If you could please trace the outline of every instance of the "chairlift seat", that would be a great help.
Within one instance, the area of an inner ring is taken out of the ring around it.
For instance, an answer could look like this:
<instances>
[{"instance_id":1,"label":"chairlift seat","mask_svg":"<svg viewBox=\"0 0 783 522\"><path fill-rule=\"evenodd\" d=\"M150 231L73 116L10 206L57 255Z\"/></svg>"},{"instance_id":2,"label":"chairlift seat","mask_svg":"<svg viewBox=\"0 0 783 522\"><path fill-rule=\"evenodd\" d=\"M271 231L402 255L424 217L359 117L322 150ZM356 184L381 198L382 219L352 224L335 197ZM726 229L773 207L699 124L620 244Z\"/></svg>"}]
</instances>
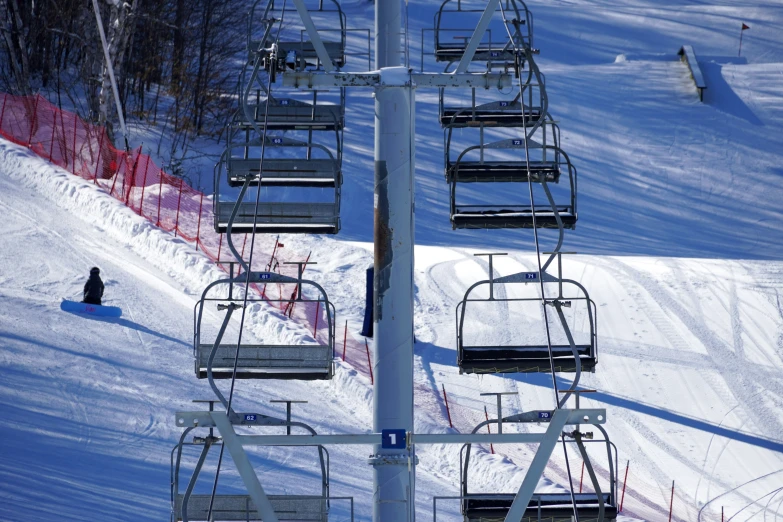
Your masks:
<instances>
[{"instance_id":1,"label":"chairlift seat","mask_svg":"<svg viewBox=\"0 0 783 522\"><path fill-rule=\"evenodd\" d=\"M297 129L328 130L342 130L344 126L344 107L336 104L312 104L292 99L277 99L267 108L267 102L250 105L249 108L252 113L256 125L263 128L266 120L266 130L293 130ZM238 110L237 115L237 120L235 124L240 130L253 130L254 126L247 118L243 110Z\"/></svg>"},{"instance_id":2,"label":"chairlift seat","mask_svg":"<svg viewBox=\"0 0 783 522\"><path fill-rule=\"evenodd\" d=\"M546 373L551 371L551 366L549 358L549 351L547 346L463 346L460 351L460 355L458 363L461 373L518 373L527 372ZM556 372L576 372L576 363L570 345L552 345L552 352ZM592 345L576 345L576 349L579 356L582 371L594 371L597 362Z\"/></svg>"},{"instance_id":3,"label":"chairlift seat","mask_svg":"<svg viewBox=\"0 0 783 522\"><path fill-rule=\"evenodd\" d=\"M522 106L519 102L501 105L502 101L473 107L468 106L460 107L443 107L440 116L440 122L443 127L461 128L481 124L485 127L519 127L530 126L539 121L542 116L540 108L525 108L523 114Z\"/></svg>"},{"instance_id":4,"label":"chairlift seat","mask_svg":"<svg viewBox=\"0 0 783 522\"><path fill-rule=\"evenodd\" d=\"M533 228L533 214L529 206L519 207L492 208L487 206L457 205L452 212L451 219L453 229L508 229ZM559 228L554 213L549 206L535 210L536 228ZM564 227L568 229L574 229L578 217L571 206L558 206L558 212Z\"/></svg>"},{"instance_id":5,"label":"chairlift seat","mask_svg":"<svg viewBox=\"0 0 783 522\"><path fill-rule=\"evenodd\" d=\"M328 499L324 497L295 495L267 495L279 520L284 521L315 521L326 522L328 518ZM249 495L215 495L212 510L212 520L217 522L224 521L260 521L256 506ZM208 494L194 494L189 498L188 507L188 517L190 521L206 521L212 496ZM178 494L176 498L175 511L177 521L182 520L182 506L184 499L184 494Z\"/></svg>"},{"instance_id":6,"label":"chairlift seat","mask_svg":"<svg viewBox=\"0 0 783 522\"><path fill-rule=\"evenodd\" d=\"M241 379L286 379L307 380L330 379L332 375L332 349L329 345L310 344L306 345L240 345L236 378ZM236 344L220 344L217 349L213 363L213 379L224 379L232 377L237 348ZM207 378L207 365L213 344L200 344L196 353L195 370L198 378Z\"/></svg>"},{"instance_id":7,"label":"chairlift seat","mask_svg":"<svg viewBox=\"0 0 783 522\"><path fill-rule=\"evenodd\" d=\"M446 171L446 177L449 182L454 181L466 183L475 182L528 182L531 177L534 182L544 181L558 183L560 176L560 165L554 161L530 161L528 170L528 163L524 161L498 161L492 162L462 161L458 163L448 163Z\"/></svg>"},{"instance_id":8,"label":"chairlift seat","mask_svg":"<svg viewBox=\"0 0 783 522\"><path fill-rule=\"evenodd\" d=\"M491 46L487 43L480 43L471 61L501 63L514 63L516 54L513 48L503 46ZM438 62L459 62L467 49L467 38L465 42L447 43L439 43L435 51L435 57Z\"/></svg>"},{"instance_id":9,"label":"chairlift seat","mask_svg":"<svg viewBox=\"0 0 783 522\"><path fill-rule=\"evenodd\" d=\"M271 234L288 233L335 234L340 230L339 203L311 203L265 202L259 203L257 214L255 202L241 202L232 229L232 233L267 233ZM215 230L219 233L227 232L228 222L236 203L229 201L220 201L216 203L215 222ZM255 229L253 225L255 219Z\"/></svg>"},{"instance_id":10,"label":"chairlift seat","mask_svg":"<svg viewBox=\"0 0 783 522\"><path fill-rule=\"evenodd\" d=\"M287 158L283 159L264 159L264 168L260 183L264 186L295 187L308 187L327 188L334 187L339 184L339 172L335 161L330 159L298 159ZM229 157L226 163L226 167L228 184L233 187L242 186L248 176L254 179L249 186L257 186L260 169L260 159L256 158L247 159Z\"/></svg>"},{"instance_id":11,"label":"chairlift seat","mask_svg":"<svg viewBox=\"0 0 783 522\"><path fill-rule=\"evenodd\" d=\"M281 41L277 42L278 50L278 56L284 58L290 53L293 52L305 60L316 60L318 57L313 42L306 39L306 41ZM345 46L340 42L321 40L327 52L335 67L343 67L346 61L345 50ZM249 62L254 62L260 45L259 41L253 41L251 45L249 53Z\"/></svg>"},{"instance_id":12,"label":"chairlift seat","mask_svg":"<svg viewBox=\"0 0 783 522\"><path fill-rule=\"evenodd\" d=\"M540 520L551 522L572 522L574 515L574 504L569 493L537 493L530 502L520 522L536 522ZM462 500L462 511L467 522L479 522L502 521L506 517L515 497L515 494L468 494ZM599 512L598 496L594 493L574 493L574 499L579 516L579 520L583 522L596 522ZM616 520L618 511L611 498L610 494L602 493L604 504L604 521L611 522Z\"/></svg>"}]
</instances>

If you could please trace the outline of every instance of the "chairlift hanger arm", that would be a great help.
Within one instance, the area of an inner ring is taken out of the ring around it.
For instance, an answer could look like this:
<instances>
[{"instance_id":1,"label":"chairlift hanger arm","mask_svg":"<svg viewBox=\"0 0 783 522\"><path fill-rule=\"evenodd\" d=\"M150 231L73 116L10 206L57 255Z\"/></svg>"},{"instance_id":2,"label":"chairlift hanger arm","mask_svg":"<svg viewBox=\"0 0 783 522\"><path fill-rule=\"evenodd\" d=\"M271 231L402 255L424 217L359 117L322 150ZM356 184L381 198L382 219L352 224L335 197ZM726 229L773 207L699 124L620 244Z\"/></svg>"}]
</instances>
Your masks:
<instances>
[{"instance_id":1,"label":"chairlift hanger arm","mask_svg":"<svg viewBox=\"0 0 783 522\"><path fill-rule=\"evenodd\" d=\"M331 72L335 69L333 64L308 11L302 0L292 0L295 5L307 32L312 42L317 55L327 73Z\"/></svg>"},{"instance_id":2,"label":"chairlift hanger arm","mask_svg":"<svg viewBox=\"0 0 783 522\"><path fill-rule=\"evenodd\" d=\"M476 28L456 69L456 73L464 73L473 59L476 51L484 35L499 4L500 0L489 0Z\"/></svg>"}]
</instances>

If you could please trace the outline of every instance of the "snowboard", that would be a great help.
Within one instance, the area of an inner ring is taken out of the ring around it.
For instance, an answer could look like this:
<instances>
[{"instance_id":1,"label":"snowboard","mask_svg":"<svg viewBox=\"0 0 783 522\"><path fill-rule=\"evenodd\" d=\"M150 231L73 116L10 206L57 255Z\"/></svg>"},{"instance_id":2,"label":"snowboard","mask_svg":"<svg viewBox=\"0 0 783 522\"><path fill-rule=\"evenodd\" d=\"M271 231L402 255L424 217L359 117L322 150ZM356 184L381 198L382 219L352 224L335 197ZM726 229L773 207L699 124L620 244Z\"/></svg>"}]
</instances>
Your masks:
<instances>
[{"instance_id":1,"label":"snowboard","mask_svg":"<svg viewBox=\"0 0 783 522\"><path fill-rule=\"evenodd\" d=\"M89 314L92 315L106 317L121 317L122 311L119 307L98 305L91 304L66 300L64 299L61 303L60 308L64 311Z\"/></svg>"}]
</instances>

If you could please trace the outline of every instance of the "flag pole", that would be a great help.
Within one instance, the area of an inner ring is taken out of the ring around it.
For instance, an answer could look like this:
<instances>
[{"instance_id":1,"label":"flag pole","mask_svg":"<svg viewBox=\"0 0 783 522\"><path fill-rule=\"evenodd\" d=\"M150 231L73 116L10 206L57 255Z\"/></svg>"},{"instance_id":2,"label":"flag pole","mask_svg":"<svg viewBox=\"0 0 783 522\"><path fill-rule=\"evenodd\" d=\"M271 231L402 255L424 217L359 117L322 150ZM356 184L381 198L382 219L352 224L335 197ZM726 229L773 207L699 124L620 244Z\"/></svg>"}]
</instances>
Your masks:
<instances>
[{"instance_id":1,"label":"flag pole","mask_svg":"<svg viewBox=\"0 0 783 522\"><path fill-rule=\"evenodd\" d=\"M751 28L748 26L743 22L741 25L741 27L739 43L738 57L742 56L741 55L742 42L744 33L745 30Z\"/></svg>"}]
</instances>

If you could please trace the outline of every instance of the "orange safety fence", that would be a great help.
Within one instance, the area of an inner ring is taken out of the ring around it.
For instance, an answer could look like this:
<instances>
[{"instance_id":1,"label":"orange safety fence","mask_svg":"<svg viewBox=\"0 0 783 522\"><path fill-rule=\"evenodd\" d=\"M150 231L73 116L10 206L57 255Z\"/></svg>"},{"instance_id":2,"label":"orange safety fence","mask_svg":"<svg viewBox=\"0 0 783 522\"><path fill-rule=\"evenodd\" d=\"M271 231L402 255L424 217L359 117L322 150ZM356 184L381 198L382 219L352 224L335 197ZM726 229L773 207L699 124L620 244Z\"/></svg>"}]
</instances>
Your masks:
<instances>
[{"instance_id":1,"label":"orange safety fence","mask_svg":"<svg viewBox=\"0 0 783 522\"><path fill-rule=\"evenodd\" d=\"M58 108L40 95L20 96L0 93L0 135L10 141L28 148L41 157L77 176L98 185L135 212L159 227L190 243L225 270L228 262L234 260L228 248L225 235L215 232L213 224L212 196L195 189L181 178L168 174L139 148L126 152L113 146L104 128L85 122L75 114ZM294 321L308 330L318 342L328 343L327 321L322 305L314 302L274 302L281 298L289 299L293 294L294 285L274 285L253 289L284 312ZM248 234L232 234L237 251L247 260L253 243L253 270L265 270L268 265L272 271L296 277L296 266L283 264L287 261L302 261L286 254L292 249L276 248L276 236L257 234L254 243ZM344 326L338 320L335 339L335 354L340 358L345 351L345 361L369 378L363 340L358 340L343 330Z\"/></svg>"}]
</instances>

